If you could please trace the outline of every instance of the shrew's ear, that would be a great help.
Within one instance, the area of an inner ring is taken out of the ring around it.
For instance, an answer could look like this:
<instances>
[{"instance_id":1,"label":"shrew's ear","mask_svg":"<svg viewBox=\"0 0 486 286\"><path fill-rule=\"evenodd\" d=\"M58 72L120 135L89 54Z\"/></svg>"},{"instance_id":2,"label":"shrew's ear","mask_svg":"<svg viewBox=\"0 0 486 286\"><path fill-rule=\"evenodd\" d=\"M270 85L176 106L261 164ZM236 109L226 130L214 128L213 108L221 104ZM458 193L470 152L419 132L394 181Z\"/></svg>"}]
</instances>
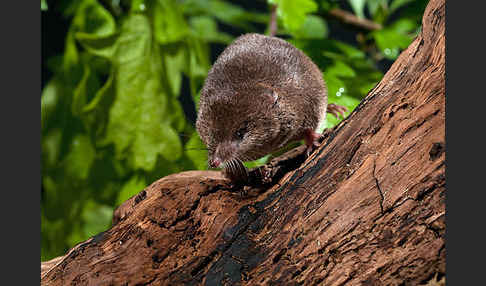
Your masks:
<instances>
[{"instance_id":1,"label":"shrew's ear","mask_svg":"<svg viewBox=\"0 0 486 286\"><path fill-rule=\"evenodd\" d=\"M264 89L261 90L263 90L262 94L265 98L264 100L272 106L274 106L278 101L278 97L279 97L278 93L276 89L270 86L263 83L258 83L258 85Z\"/></svg>"}]
</instances>

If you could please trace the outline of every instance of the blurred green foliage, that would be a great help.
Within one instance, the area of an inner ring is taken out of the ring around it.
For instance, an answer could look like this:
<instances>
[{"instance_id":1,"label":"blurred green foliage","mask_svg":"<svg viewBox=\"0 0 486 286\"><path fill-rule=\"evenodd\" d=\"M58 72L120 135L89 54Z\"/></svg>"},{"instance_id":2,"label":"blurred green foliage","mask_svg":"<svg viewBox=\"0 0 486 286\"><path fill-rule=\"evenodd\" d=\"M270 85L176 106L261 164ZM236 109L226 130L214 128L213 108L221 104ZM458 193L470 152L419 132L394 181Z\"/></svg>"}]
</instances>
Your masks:
<instances>
[{"instance_id":1,"label":"blurred green foliage","mask_svg":"<svg viewBox=\"0 0 486 286\"><path fill-rule=\"evenodd\" d=\"M223 32L220 25L234 27L243 32L266 33L257 26L264 27L268 24L270 10L261 12L249 11L229 1L215 0L114 0L110 1L84 0L61 1L58 7L41 0L41 11L57 7L71 22L65 37L63 54L43 60L54 74L42 90L41 101L42 152L41 255L42 261L64 254L70 247L108 228L114 208L155 180L172 173L195 169L206 169L207 154L193 126L186 118L180 100L183 77L187 77L190 93L197 107L199 92L211 64L211 44L229 44L237 36ZM418 31L426 0L350 0L346 2L329 0L268 0L268 4L276 5L279 25L278 35L287 39L311 57L322 70L329 89L329 101L345 106L352 111L383 75L376 63L384 58L394 60L402 49L406 48ZM383 29L372 31L357 30L358 44L352 45L330 38L327 10L347 6L360 18L366 18L383 25ZM328 128L335 125L340 121L328 114ZM267 156L247 166L264 163Z\"/></svg>"}]
</instances>

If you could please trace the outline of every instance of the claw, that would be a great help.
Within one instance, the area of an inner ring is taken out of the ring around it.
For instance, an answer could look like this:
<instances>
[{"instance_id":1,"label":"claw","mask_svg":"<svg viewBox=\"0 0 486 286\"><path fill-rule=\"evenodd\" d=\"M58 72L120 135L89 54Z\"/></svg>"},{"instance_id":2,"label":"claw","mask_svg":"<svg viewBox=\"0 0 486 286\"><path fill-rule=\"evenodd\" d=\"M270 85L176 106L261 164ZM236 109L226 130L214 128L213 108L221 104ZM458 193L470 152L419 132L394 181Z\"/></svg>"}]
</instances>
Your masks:
<instances>
[{"instance_id":1,"label":"claw","mask_svg":"<svg viewBox=\"0 0 486 286\"><path fill-rule=\"evenodd\" d=\"M271 172L267 169L263 167L262 166L259 170L261 179L262 179L263 184L270 183L272 178L271 176Z\"/></svg>"},{"instance_id":2,"label":"claw","mask_svg":"<svg viewBox=\"0 0 486 286\"><path fill-rule=\"evenodd\" d=\"M313 130L311 129L307 129L305 132L304 138L306 146L307 146L306 151L306 156L309 157L313 150L320 145L318 141L318 140L321 136L321 134L317 133Z\"/></svg>"},{"instance_id":3,"label":"claw","mask_svg":"<svg viewBox=\"0 0 486 286\"><path fill-rule=\"evenodd\" d=\"M328 105L327 112L334 115L335 117L339 119L339 116L340 114L342 118L345 118L345 112L348 112L348 109L344 106L333 104L332 103Z\"/></svg>"}]
</instances>

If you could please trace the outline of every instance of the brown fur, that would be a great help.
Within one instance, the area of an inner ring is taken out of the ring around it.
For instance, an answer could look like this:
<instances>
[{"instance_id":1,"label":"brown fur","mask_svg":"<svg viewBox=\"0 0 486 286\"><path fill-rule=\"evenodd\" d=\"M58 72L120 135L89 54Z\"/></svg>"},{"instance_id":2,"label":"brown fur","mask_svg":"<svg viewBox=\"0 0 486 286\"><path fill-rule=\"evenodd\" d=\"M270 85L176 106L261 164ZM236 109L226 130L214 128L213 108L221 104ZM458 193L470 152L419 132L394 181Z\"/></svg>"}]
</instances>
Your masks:
<instances>
[{"instance_id":1,"label":"brown fur","mask_svg":"<svg viewBox=\"0 0 486 286\"><path fill-rule=\"evenodd\" d=\"M209 72L202 90L196 127L202 140L208 147L210 159L218 158L222 163L238 159L242 161L255 160L284 146L289 142L302 139L306 130L316 130L320 121L325 117L327 105L327 90L320 70L304 53L282 39L256 34L247 34L238 38L223 51Z\"/></svg>"}]
</instances>

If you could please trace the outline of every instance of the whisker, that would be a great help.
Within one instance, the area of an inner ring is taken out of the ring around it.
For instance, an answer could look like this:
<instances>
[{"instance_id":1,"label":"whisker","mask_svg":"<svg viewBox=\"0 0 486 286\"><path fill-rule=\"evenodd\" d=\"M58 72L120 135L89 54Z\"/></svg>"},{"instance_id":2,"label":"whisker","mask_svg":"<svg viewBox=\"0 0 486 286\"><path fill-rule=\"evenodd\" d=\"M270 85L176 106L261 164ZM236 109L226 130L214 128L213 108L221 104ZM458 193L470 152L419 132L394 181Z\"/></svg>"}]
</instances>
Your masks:
<instances>
[{"instance_id":1,"label":"whisker","mask_svg":"<svg viewBox=\"0 0 486 286\"><path fill-rule=\"evenodd\" d=\"M229 173L234 174L235 168L233 160L229 160L231 161L228 161L228 169Z\"/></svg>"},{"instance_id":2,"label":"whisker","mask_svg":"<svg viewBox=\"0 0 486 286\"><path fill-rule=\"evenodd\" d=\"M243 163L243 161L237 158L238 164L239 162L240 169L242 169L243 174L244 172L245 178L245 179L247 178L249 173L248 174L248 170Z\"/></svg>"},{"instance_id":3,"label":"whisker","mask_svg":"<svg viewBox=\"0 0 486 286\"><path fill-rule=\"evenodd\" d=\"M189 138L191 137L193 133L186 133L178 132L178 136L185 138Z\"/></svg>"},{"instance_id":4,"label":"whisker","mask_svg":"<svg viewBox=\"0 0 486 286\"><path fill-rule=\"evenodd\" d=\"M190 150L207 151L209 150L206 148L184 148L185 151Z\"/></svg>"},{"instance_id":5,"label":"whisker","mask_svg":"<svg viewBox=\"0 0 486 286\"><path fill-rule=\"evenodd\" d=\"M241 160L242 159L236 158L234 160L235 169L235 173L236 173L238 178L243 180L246 181L248 177L248 171Z\"/></svg>"}]
</instances>

